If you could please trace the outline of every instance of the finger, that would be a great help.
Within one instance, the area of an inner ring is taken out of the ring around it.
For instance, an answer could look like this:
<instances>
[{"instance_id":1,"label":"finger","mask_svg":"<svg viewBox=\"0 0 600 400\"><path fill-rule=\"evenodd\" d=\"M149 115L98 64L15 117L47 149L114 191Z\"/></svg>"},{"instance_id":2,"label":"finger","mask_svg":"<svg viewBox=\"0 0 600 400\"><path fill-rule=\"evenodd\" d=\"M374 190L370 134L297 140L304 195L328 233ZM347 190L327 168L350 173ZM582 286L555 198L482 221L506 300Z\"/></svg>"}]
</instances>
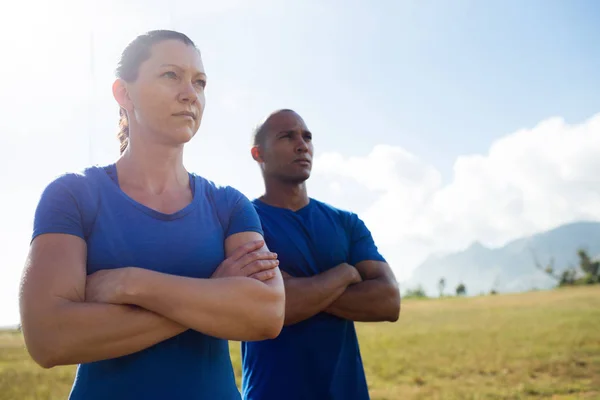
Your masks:
<instances>
[{"instance_id":1,"label":"finger","mask_svg":"<svg viewBox=\"0 0 600 400\"><path fill-rule=\"evenodd\" d=\"M276 268L279 264L279 260L256 260L240 270L247 276L251 275L259 272Z\"/></svg>"},{"instance_id":2,"label":"finger","mask_svg":"<svg viewBox=\"0 0 600 400\"><path fill-rule=\"evenodd\" d=\"M252 241L245 244L237 248L228 259L230 259L233 261L237 261L244 256L249 253L258 250L263 247L265 243L264 240L255 240L257 241Z\"/></svg>"},{"instance_id":3,"label":"finger","mask_svg":"<svg viewBox=\"0 0 600 400\"><path fill-rule=\"evenodd\" d=\"M277 254L273 252L265 251L255 251L245 255L236 262L240 268L243 268L258 260L273 260L277 259Z\"/></svg>"},{"instance_id":4,"label":"finger","mask_svg":"<svg viewBox=\"0 0 600 400\"><path fill-rule=\"evenodd\" d=\"M271 270L262 271L249 276L251 277L250 278L256 279L260 281L266 281L275 277L276 273L276 269L269 269Z\"/></svg>"}]
</instances>

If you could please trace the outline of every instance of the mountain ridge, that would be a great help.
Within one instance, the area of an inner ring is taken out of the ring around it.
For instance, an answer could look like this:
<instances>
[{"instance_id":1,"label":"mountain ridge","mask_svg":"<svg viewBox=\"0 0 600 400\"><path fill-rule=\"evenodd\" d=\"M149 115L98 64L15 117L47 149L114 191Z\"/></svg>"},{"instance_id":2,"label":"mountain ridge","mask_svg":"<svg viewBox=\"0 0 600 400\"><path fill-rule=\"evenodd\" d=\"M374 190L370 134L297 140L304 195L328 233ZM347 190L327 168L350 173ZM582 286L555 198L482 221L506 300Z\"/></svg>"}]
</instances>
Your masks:
<instances>
[{"instance_id":1,"label":"mountain ridge","mask_svg":"<svg viewBox=\"0 0 600 400\"><path fill-rule=\"evenodd\" d=\"M412 276L402 285L407 289L421 286L429 296L438 295L438 281L443 277L446 283L444 294L451 294L459 283L465 283L469 295L491 292L492 289L498 292L518 292L535 289L547 289L556 285L556 281L536 267L536 262L545 267L554 259L554 269L559 273L570 266L576 266L578 262L577 249L584 248L592 258L600 254L600 221L592 220L578 220L553 227L547 230L511 240L502 246L488 247L476 240L462 250L439 257L431 255L413 271Z\"/></svg>"}]
</instances>

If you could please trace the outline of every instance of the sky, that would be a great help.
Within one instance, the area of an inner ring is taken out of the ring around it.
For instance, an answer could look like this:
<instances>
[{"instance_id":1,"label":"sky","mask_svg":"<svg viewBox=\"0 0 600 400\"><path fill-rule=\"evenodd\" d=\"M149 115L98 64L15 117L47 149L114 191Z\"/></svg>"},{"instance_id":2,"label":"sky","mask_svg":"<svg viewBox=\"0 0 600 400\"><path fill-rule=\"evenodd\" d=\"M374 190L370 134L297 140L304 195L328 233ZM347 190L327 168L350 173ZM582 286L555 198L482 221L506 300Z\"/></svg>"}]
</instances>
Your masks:
<instances>
[{"instance_id":1,"label":"sky","mask_svg":"<svg viewBox=\"0 0 600 400\"><path fill-rule=\"evenodd\" d=\"M0 94L0 200L4 214L0 228L3 258L0 270L0 326L19 323L18 288L31 234L33 214L42 189L57 175L93 164L108 164L118 158L117 124L119 111L110 91L119 54L136 35L152 29L173 29L186 33L200 48L208 76L207 103L200 131L186 149L185 167L220 184L232 185L252 199L264 191L260 171L248 153L252 128L275 108L296 109L313 133L315 161L308 187L310 196L356 213L364 220L401 284L429 254L461 250L476 240L491 247L575 220L600 220L600 90L600 54L597 50L599 4L591 0L467 1L325 1L223 0L219 2L175 0L79 2L68 0L49 2L24 0L0 6L0 74L3 78Z\"/></svg>"}]
</instances>

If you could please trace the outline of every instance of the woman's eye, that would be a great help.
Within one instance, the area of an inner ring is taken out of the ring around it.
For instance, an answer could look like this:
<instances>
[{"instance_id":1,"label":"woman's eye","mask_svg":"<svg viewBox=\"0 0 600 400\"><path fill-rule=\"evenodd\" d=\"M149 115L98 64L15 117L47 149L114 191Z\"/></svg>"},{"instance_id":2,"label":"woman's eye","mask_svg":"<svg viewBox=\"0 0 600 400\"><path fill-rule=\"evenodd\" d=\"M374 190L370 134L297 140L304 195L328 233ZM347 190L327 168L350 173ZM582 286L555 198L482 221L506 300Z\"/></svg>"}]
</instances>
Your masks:
<instances>
[{"instance_id":1,"label":"woman's eye","mask_svg":"<svg viewBox=\"0 0 600 400\"><path fill-rule=\"evenodd\" d=\"M175 78L178 76L172 71L168 71L164 73L163 76L165 76L169 78Z\"/></svg>"},{"instance_id":2,"label":"woman's eye","mask_svg":"<svg viewBox=\"0 0 600 400\"><path fill-rule=\"evenodd\" d=\"M206 81L201 79L198 80L197 81L196 79L195 84L198 86L202 88L205 88L206 86Z\"/></svg>"}]
</instances>

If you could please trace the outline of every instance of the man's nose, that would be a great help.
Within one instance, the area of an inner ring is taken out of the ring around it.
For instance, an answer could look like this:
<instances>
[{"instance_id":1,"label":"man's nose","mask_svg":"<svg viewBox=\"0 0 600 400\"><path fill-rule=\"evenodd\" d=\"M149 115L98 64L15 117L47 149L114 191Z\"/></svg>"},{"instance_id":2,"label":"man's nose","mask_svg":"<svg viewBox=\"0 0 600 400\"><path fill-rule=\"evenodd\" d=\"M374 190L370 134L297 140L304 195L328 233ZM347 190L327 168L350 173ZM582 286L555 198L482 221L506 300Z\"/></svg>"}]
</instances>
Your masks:
<instances>
[{"instance_id":1,"label":"man's nose","mask_svg":"<svg viewBox=\"0 0 600 400\"><path fill-rule=\"evenodd\" d=\"M303 153L308 151L308 145L304 138L300 138L297 142L296 149L297 152Z\"/></svg>"}]
</instances>

